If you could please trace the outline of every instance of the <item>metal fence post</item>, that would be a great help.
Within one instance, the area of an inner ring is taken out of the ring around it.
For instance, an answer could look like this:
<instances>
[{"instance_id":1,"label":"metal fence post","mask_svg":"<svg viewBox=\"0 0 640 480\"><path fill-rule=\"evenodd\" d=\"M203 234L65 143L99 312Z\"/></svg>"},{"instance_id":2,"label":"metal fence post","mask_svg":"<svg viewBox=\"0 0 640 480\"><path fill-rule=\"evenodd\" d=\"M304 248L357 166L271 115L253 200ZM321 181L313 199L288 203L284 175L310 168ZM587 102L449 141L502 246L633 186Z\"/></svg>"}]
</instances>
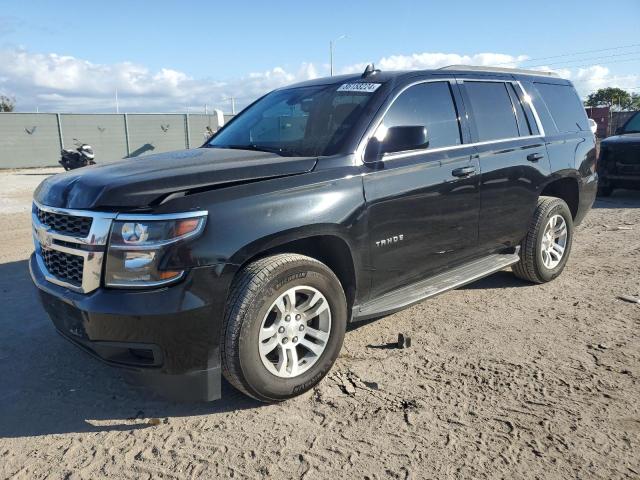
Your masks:
<instances>
[{"instance_id":1,"label":"metal fence post","mask_svg":"<svg viewBox=\"0 0 640 480\"><path fill-rule=\"evenodd\" d=\"M131 152L130 151L130 144L129 133L128 122L128 118L127 113L123 114L124 118L125 138L126 150L127 158L129 158Z\"/></svg>"},{"instance_id":2,"label":"metal fence post","mask_svg":"<svg viewBox=\"0 0 640 480\"><path fill-rule=\"evenodd\" d=\"M56 113L57 125L60 147L61 150L64 149L64 142L63 135L62 131L61 118L59 113Z\"/></svg>"},{"instance_id":3,"label":"metal fence post","mask_svg":"<svg viewBox=\"0 0 640 480\"><path fill-rule=\"evenodd\" d=\"M186 149L190 149L191 140L190 135L189 115L189 113L185 114L185 118L186 138Z\"/></svg>"}]
</instances>

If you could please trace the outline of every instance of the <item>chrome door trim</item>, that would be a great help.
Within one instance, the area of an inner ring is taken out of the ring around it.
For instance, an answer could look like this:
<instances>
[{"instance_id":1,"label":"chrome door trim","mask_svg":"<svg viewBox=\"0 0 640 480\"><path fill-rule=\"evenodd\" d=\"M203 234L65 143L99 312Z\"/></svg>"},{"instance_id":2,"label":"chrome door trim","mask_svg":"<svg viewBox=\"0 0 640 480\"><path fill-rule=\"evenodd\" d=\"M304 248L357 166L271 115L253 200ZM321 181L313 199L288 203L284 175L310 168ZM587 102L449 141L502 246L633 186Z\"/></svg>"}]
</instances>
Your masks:
<instances>
[{"instance_id":1,"label":"chrome door trim","mask_svg":"<svg viewBox=\"0 0 640 480\"><path fill-rule=\"evenodd\" d=\"M431 149L424 149L390 153L383 155L382 161L392 160L419 155L430 154L428 153L456 150L464 148L501 143L526 139L542 138L542 135L529 135L525 136L513 137L508 138L488 141L469 143L447 147L443 147Z\"/></svg>"}]
</instances>

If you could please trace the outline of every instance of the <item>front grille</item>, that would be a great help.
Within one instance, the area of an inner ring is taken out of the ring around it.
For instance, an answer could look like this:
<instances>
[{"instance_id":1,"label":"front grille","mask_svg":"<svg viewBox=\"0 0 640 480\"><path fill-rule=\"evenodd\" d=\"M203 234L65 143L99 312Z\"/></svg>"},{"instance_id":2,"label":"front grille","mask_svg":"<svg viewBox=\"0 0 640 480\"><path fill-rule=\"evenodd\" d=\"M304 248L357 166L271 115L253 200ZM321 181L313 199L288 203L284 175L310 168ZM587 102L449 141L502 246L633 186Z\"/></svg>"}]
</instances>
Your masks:
<instances>
[{"instance_id":1,"label":"front grille","mask_svg":"<svg viewBox=\"0 0 640 480\"><path fill-rule=\"evenodd\" d=\"M117 217L115 213L103 213L84 210L71 210L41 206L34 201L32 209L33 235L35 247L35 258L39 268L48 282L65 287L77 292L88 293L100 288L101 279L107 240L113 219Z\"/></svg>"},{"instance_id":2,"label":"front grille","mask_svg":"<svg viewBox=\"0 0 640 480\"><path fill-rule=\"evenodd\" d=\"M83 277L84 258L80 256L74 255L59 251L42 248L41 252L42 258L49 273L53 275L59 279L77 286L81 286Z\"/></svg>"},{"instance_id":3,"label":"front grille","mask_svg":"<svg viewBox=\"0 0 640 480\"><path fill-rule=\"evenodd\" d=\"M89 234L92 224L92 217L73 216L46 211L34 206L37 217L40 222L51 230L58 233L79 237L85 237Z\"/></svg>"}]
</instances>

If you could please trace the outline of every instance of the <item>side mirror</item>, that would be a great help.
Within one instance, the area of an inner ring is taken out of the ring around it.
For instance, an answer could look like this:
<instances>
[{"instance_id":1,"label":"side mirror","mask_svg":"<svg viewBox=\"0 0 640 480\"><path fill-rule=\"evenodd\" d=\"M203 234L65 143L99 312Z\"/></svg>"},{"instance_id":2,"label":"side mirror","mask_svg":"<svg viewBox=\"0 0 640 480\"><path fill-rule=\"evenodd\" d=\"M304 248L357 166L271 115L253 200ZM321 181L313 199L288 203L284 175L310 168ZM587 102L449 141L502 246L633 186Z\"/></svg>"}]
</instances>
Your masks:
<instances>
[{"instance_id":1,"label":"side mirror","mask_svg":"<svg viewBox=\"0 0 640 480\"><path fill-rule=\"evenodd\" d=\"M368 141L364 156L366 162L374 162L380 160L383 154L411 150L427 148L429 143L427 136L427 130L425 126L395 126L387 129L383 136L377 134Z\"/></svg>"}]
</instances>

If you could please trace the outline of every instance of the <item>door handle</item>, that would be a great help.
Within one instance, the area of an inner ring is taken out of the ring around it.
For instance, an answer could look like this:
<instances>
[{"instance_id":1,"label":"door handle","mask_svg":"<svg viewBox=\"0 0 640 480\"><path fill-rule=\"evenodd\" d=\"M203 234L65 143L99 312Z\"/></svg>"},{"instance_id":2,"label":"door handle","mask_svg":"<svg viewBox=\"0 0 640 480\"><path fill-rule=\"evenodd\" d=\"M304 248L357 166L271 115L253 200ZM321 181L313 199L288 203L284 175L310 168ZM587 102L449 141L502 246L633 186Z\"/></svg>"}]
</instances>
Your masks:
<instances>
[{"instance_id":1,"label":"door handle","mask_svg":"<svg viewBox=\"0 0 640 480\"><path fill-rule=\"evenodd\" d=\"M460 177L467 177L472 175L476 173L476 168L473 166L466 166L468 167L463 167L457 168L455 169L451 172L453 176Z\"/></svg>"},{"instance_id":2,"label":"door handle","mask_svg":"<svg viewBox=\"0 0 640 480\"><path fill-rule=\"evenodd\" d=\"M544 158L544 155L540 153L532 153L528 155L527 156L527 160L533 162L537 162L543 158Z\"/></svg>"}]
</instances>

